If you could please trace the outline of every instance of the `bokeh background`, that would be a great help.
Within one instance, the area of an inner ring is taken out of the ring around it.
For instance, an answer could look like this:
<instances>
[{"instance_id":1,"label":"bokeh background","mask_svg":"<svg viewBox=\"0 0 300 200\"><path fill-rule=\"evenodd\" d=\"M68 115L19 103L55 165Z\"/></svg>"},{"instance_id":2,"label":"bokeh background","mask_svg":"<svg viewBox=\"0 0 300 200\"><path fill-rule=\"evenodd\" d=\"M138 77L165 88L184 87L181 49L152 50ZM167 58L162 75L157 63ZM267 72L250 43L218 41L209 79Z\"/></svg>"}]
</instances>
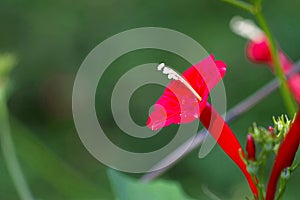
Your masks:
<instances>
[{"instance_id":1,"label":"bokeh background","mask_svg":"<svg viewBox=\"0 0 300 200\"><path fill-rule=\"evenodd\" d=\"M72 118L71 101L73 81L82 61L94 47L107 38L122 31L139 27L152 26L170 28L188 35L200 43L210 53L227 63L229 69L224 79L227 95L227 104L229 109L273 78L268 68L261 65L256 65L248 62L245 53L246 40L232 33L229 27L229 20L236 15L251 18L250 14L216 0L166 1L113 0L107 1L88 0L84 1L74 0L47 0L43 1L31 0L0 0L0 53L13 53L17 59L17 64L11 74L11 85L8 103L12 133L20 163L31 190L36 199L115 199L107 173L107 167L93 158L83 146L77 134ZM241 172L217 145L205 159L198 159L198 149L188 155L160 178L178 182L186 194L195 199L210 199L202 189L207 187L212 192L223 199L242 199L250 192ZM105 76L99 85L96 97L96 106L99 118L109 138L122 148L138 152L147 152L161 147L173 138L177 128L176 126L169 127L161 134L146 140L132 138L123 133L115 124L110 109L110 97L113 86L121 75L133 67L144 63L165 61L169 66L176 66L177 70L182 71L190 65L184 60L166 52L154 50L142 50L129 53L121 57L105 72ZM263 7L266 18L281 48L295 61L300 59L300 22L299 1L293 0L281 1L265 1ZM266 126L272 124L271 117L286 113L278 90L230 125L244 146L246 132L253 122ZM133 118L140 126L146 122L149 108L156 100L164 89L160 87L148 85L138 89L131 99L130 110ZM0 154L0 199L19 199L3 158L3 154ZM300 195L299 186L299 169L289 182L285 199L295 199ZM138 179L142 174L127 174Z\"/></svg>"}]
</instances>

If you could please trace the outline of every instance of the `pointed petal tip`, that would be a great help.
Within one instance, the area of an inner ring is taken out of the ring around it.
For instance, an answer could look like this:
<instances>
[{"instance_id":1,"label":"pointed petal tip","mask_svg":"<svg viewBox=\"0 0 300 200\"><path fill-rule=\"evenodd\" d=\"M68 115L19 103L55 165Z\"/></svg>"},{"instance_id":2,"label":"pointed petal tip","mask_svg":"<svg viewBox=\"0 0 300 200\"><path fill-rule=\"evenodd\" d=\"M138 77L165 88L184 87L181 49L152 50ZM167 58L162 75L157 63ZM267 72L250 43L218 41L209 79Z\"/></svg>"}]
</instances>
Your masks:
<instances>
[{"instance_id":1,"label":"pointed petal tip","mask_svg":"<svg viewBox=\"0 0 300 200\"><path fill-rule=\"evenodd\" d=\"M156 131L164 127L159 124L149 123L148 122L147 127L153 131Z\"/></svg>"},{"instance_id":2,"label":"pointed petal tip","mask_svg":"<svg viewBox=\"0 0 300 200\"><path fill-rule=\"evenodd\" d=\"M215 60L215 56L212 54L210 54L210 58L213 60L217 67L222 77L225 75L227 67L226 63L221 60Z\"/></svg>"}]
</instances>

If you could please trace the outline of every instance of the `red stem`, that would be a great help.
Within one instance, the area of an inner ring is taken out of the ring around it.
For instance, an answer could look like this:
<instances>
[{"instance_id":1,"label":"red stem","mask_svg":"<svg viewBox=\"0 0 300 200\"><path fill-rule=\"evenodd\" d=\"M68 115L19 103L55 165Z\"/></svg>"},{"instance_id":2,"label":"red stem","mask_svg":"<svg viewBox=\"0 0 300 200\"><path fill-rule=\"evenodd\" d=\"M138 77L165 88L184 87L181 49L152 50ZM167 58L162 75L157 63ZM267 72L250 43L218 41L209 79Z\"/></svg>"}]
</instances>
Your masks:
<instances>
[{"instance_id":1,"label":"red stem","mask_svg":"<svg viewBox=\"0 0 300 200\"><path fill-rule=\"evenodd\" d=\"M247 171L245 162L242 159L239 152L242 151L242 152L244 156L244 153L241 146L239 142L230 128L219 113L208 103L207 103L201 114L200 119L203 124L220 146L223 150L237 165L241 170L245 176L252 191L255 197L259 196L258 195L258 191L256 186L251 176L248 171Z\"/></svg>"},{"instance_id":2,"label":"red stem","mask_svg":"<svg viewBox=\"0 0 300 200\"><path fill-rule=\"evenodd\" d=\"M273 200L275 196L277 184L278 180L283 169L287 168L287 167L291 166L298 148L299 147L300 137L300 112L298 112L297 116L285 138L280 147L278 151L278 153L275 159L275 161L270 177L268 184L266 196L266 200Z\"/></svg>"}]
</instances>

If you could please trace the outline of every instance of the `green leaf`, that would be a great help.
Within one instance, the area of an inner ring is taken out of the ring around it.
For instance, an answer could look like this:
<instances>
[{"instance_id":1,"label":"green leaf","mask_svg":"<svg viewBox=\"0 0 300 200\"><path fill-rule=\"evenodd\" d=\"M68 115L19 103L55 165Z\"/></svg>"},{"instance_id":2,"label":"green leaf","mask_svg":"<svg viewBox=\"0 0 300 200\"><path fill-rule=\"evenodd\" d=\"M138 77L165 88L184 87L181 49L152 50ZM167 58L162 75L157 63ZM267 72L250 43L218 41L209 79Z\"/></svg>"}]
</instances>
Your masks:
<instances>
[{"instance_id":1,"label":"green leaf","mask_svg":"<svg viewBox=\"0 0 300 200\"><path fill-rule=\"evenodd\" d=\"M154 200L152 199L159 200L171 199L174 200L182 200L193 199L185 195L181 187L178 183L171 181L161 180L148 183L141 182L138 180L129 177L121 173L111 169L107 172L113 188L115 192L117 199L124 200Z\"/></svg>"}]
</instances>

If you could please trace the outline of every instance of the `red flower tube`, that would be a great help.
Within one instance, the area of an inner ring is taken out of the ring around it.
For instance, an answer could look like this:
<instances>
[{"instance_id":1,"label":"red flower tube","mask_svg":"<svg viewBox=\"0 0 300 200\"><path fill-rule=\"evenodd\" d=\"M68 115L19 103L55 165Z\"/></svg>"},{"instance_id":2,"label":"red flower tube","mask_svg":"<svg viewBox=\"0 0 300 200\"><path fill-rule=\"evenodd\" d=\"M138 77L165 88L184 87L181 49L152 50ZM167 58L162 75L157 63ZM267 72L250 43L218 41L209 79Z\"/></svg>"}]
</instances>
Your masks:
<instances>
[{"instance_id":1,"label":"red flower tube","mask_svg":"<svg viewBox=\"0 0 300 200\"><path fill-rule=\"evenodd\" d=\"M210 56L186 70L181 77L175 72L161 64L158 68L161 70L163 69L163 73L168 74L168 77L176 79L170 82L162 95L154 105L154 110L150 115L147 122L147 126L152 130L156 130L171 124L189 123L200 117L200 120L224 151L238 166L242 171L246 177L254 195L257 196L257 189L249 173L246 169L246 165L240 156L241 146L234 134L224 120L207 102L208 96L210 91L221 79L224 75L226 70L226 65L221 61L215 61L213 56Z\"/></svg>"},{"instance_id":2,"label":"red flower tube","mask_svg":"<svg viewBox=\"0 0 300 200\"><path fill-rule=\"evenodd\" d=\"M241 170L245 176L252 191L255 197L259 196L258 195L257 187L253 181L252 177L248 171L247 171L245 162L242 159L239 152L242 151L242 155L244 155L244 153L241 146L239 142L232 131L227 124L223 119L218 112L214 110L212 106L207 103L207 104L204 108L201 114L200 119L202 123L209 131L212 136L217 142L223 150L236 164ZM219 131L220 124L222 127L223 125L221 133Z\"/></svg>"},{"instance_id":3,"label":"red flower tube","mask_svg":"<svg viewBox=\"0 0 300 200\"><path fill-rule=\"evenodd\" d=\"M267 188L266 199L267 200L273 200L276 192L276 188L278 180L283 169L287 168L287 167L291 166L292 163L299 146L300 138L300 113L299 111L290 129L279 148L278 153L275 159L275 161L269 180Z\"/></svg>"}]
</instances>

